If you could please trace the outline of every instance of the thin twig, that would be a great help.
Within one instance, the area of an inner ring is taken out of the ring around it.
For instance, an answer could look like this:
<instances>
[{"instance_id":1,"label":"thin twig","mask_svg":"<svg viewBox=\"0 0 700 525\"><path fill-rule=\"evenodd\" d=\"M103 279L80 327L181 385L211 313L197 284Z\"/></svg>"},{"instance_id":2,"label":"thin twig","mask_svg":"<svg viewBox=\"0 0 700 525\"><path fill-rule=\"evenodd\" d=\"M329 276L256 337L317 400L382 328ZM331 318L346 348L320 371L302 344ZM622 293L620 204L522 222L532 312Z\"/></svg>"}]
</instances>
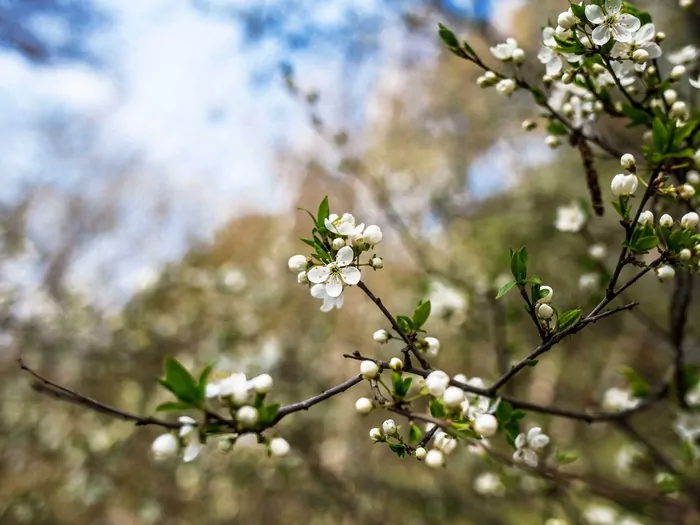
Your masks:
<instances>
[{"instance_id":1,"label":"thin twig","mask_svg":"<svg viewBox=\"0 0 700 525\"><path fill-rule=\"evenodd\" d=\"M342 383L326 390L322 393L300 402L294 403L280 408L275 419L273 425L290 414L304 410L307 410L315 405L332 397L346 391L364 380L362 376L358 374L359 375L353 377Z\"/></svg>"}]
</instances>

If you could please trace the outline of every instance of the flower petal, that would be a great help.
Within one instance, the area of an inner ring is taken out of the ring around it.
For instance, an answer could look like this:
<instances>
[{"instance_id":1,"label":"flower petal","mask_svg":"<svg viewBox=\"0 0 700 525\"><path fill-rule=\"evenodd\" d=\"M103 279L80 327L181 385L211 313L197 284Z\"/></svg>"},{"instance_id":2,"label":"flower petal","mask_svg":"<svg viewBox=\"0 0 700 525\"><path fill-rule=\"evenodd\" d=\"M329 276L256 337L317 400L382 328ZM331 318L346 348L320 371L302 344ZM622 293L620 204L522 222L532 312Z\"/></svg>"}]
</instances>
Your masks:
<instances>
[{"instance_id":1,"label":"flower petal","mask_svg":"<svg viewBox=\"0 0 700 525\"><path fill-rule=\"evenodd\" d=\"M609 27L605 25L600 25L594 29L592 33L592 40L594 44L601 46L605 44L609 41L610 37L611 31Z\"/></svg>"},{"instance_id":2,"label":"flower petal","mask_svg":"<svg viewBox=\"0 0 700 525\"><path fill-rule=\"evenodd\" d=\"M199 439L198 435L193 436L185 448L183 454L183 462L190 462L194 460L198 456L202 449L202 446Z\"/></svg>"},{"instance_id":3,"label":"flower petal","mask_svg":"<svg viewBox=\"0 0 700 525\"><path fill-rule=\"evenodd\" d=\"M341 293L341 295L333 299L334 301L334 305L336 309L341 309L343 305L344 301L344 297Z\"/></svg>"},{"instance_id":4,"label":"flower petal","mask_svg":"<svg viewBox=\"0 0 700 525\"><path fill-rule=\"evenodd\" d=\"M343 267L349 265L352 261L354 257L354 253L352 248L348 246L343 246L338 252L336 256L336 261L337 265Z\"/></svg>"},{"instance_id":5,"label":"flower petal","mask_svg":"<svg viewBox=\"0 0 700 525\"><path fill-rule=\"evenodd\" d=\"M623 27L632 33L634 33L640 29L641 25L640 20L636 17L630 14L625 13L618 16L614 25Z\"/></svg>"},{"instance_id":6,"label":"flower petal","mask_svg":"<svg viewBox=\"0 0 700 525\"><path fill-rule=\"evenodd\" d=\"M642 48L649 53L650 59L659 59L662 55L662 51L659 45L655 43L650 43L643 46Z\"/></svg>"},{"instance_id":7,"label":"flower petal","mask_svg":"<svg viewBox=\"0 0 700 525\"><path fill-rule=\"evenodd\" d=\"M326 218L324 222L326 229L334 233L338 233L338 232L330 217Z\"/></svg>"},{"instance_id":8,"label":"flower petal","mask_svg":"<svg viewBox=\"0 0 700 525\"><path fill-rule=\"evenodd\" d=\"M529 441L530 447L533 449L538 450L546 447L550 443L550 438L544 434L540 434L535 437Z\"/></svg>"},{"instance_id":9,"label":"flower petal","mask_svg":"<svg viewBox=\"0 0 700 525\"><path fill-rule=\"evenodd\" d=\"M524 456L524 451L521 449L519 449L514 452L513 456L512 456L514 461L519 463L523 462Z\"/></svg>"},{"instance_id":10,"label":"flower petal","mask_svg":"<svg viewBox=\"0 0 700 525\"><path fill-rule=\"evenodd\" d=\"M326 296L320 308L321 312L325 313L330 312L333 308L335 304L335 299L330 297L326 294Z\"/></svg>"},{"instance_id":11,"label":"flower petal","mask_svg":"<svg viewBox=\"0 0 700 525\"><path fill-rule=\"evenodd\" d=\"M526 449L523 456L524 462L529 466L534 468L538 466L539 459L536 452L530 449Z\"/></svg>"},{"instance_id":12,"label":"flower petal","mask_svg":"<svg viewBox=\"0 0 700 525\"><path fill-rule=\"evenodd\" d=\"M696 89L700 89L700 75L697 79L689 78L689 82L692 87Z\"/></svg>"},{"instance_id":13,"label":"flower petal","mask_svg":"<svg viewBox=\"0 0 700 525\"><path fill-rule=\"evenodd\" d=\"M563 63L560 57L555 55L546 65L546 73L552 76L557 74L561 71L563 67Z\"/></svg>"},{"instance_id":14,"label":"flower petal","mask_svg":"<svg viewBox=\"0 0 700 525\"><path fill-rule=\"evenodd\" d=\"M329 278L330 272L330 268L327 266L317 266L308 271L307 276L310 282L315 283L320 283L324 282Z\"/></svg>"},{"instance_id":15,"label":"flower petal","mask_svg":"<svg viewBox=\"0 0 700 525\"><path fill-rule=\"evenodd\" d=\"M596 24L600 24L605 20L605 16L601 7L596 5L587 5L585 8L585 13L586 17L591 23Z\"/></svg>"},{"instance_id":16,"label":"flower petal","mask_svg":"<svg viewBox=\"0 0 700 525\"><path fill-rule=\"evenodd\" d=\"M607 14L610 15L615 14L620 12L622 5L622 0L605 0L605 9Z\"/></svg>"},{"instance_id":17,"label":"flower petal","mask_svg":"<svg viewBox=\"0 0 700 525\"><path fill-rule=\"evenodd\" d=\"M640 28L637 32L634 37L634 42L640 46L642 46L645 44L650 43L654 40L656 32L655 27L653 23L647 23Z\"/></svg>"},{"instance_id":18,"label":"flower petal","mask_svg":"<svg viewBox=\"0 0 700 525\"><path fill-rule=\"evenodd\" d=\"M634 33L619 23L612 26L612 35L614 40L625 43L631 43L634 37Z\"/></svg>"},{"instance_id":19,"label":"flower petal","mask_svg":"<svg viewBox=\"0 0 700 525\"><path fill-rule=\"evenodd\" d=\"M343 280L346 283L350 285L355 285L359 282L361 278L361 274L360 270L355 267L346 267L341 270L341 276Z\"/></svg>"},{"instance_id":20,"label":"flower petal","mask_svg":"<svg viewBox=\"0 0 700 525\"><path fill-rule=\"evenodd\" d=\"M627 58L630 53L630 46L626 44L620 42L616 42L610 52L613 58L620 58L622 57Z\"/></svg>"},{"instance_id":21,"label":"flower petal","mask_svg":"<svg viewBox=\"0 0 700 525\"><path fill-rule=\"evenodd\" d=\"M524 447L527 441L526 436L523 432L517 436L514 444L515 444L516 448L521 449Z\"/></svg>"},{"instance_id":22,"label":"flower petal","mask_svg":"<svg viewBox=\"0 0 700 525\"><path fill-rule=\"evenodd\" d=\"M335 275L331 275L326 285L326 291L329 296L334 298L341 295L343 290L343 285L341 280L339 276L334 274Z\"/></svg>"},{"instance_id":23,"label":"flower petal","mask_svg":"<svg viewBox=\"0 0 700 525\"><path fill-rule=\"evenodd\" d=\"M311 296L317 299L324 299L328 297L325 289L325 285L320 283L314 285L310 288L310 292Z\"/></svg>"},{"instance_id":24,"label":"flower petal","mask_svg":"<svg viewBox=\"0 0 700 525\"><path fill-rule=\"evenodd\" d=\"M528 443L532 441L534 438L542 433L542 429L539 427L532 427L527 433L527 439Z\"/></svg>"}]
</instances>

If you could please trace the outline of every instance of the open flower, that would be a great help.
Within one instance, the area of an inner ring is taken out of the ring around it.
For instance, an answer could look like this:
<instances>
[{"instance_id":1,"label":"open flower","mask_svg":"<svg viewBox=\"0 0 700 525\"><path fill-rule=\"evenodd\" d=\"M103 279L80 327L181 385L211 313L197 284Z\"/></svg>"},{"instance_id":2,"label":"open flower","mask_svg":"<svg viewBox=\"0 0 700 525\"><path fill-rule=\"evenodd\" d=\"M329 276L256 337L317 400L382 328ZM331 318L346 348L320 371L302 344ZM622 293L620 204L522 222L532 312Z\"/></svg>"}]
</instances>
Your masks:
<instances>
[{"instance_id":1,"label":"open flower","mask_svg":"<svg viewBox=\"0 0 700 525\"><path fill-rule=\"evenodd\" d=\"M310 293L312 297L323 300L323 304L321 305L320 310L325 313L330 311L334 308L341 309L343 305L344 299L342 294L337 297L331 297L326 290L326 285L322 284L315 284L310 289Z\"/></svg>"},{"instance_id":2,"label":"open flower","mask_svg":"<svg viewBox=\"0 0 700 525\"><path fill-rule=\"evenodd\" d=\"M348 213L344 213L340 218L337 214L331 214L325 221L325 226L329 231L338 235L349 236L357 236L364 230L364 223L356 226L354 216Z\"/></svg>"},{"instance_id":3,"label":"open flower","mask_svg":"<svg viewBox=\"0 0 700 525\"><path fill-rule=\"evenodd\" d=\"M564 61L571 62L580 62L582 57L574 54L562 52L554 38L556 31L553 27L545 27L542 32L542 46L538 54L538 58L541 63L545 64L547 75L553 76L558 74L562 70L564 65Z\"/></svg>"},{"instance_id":4,"label":"open flower","mask_svg":"<svg viewBox=\"0 0 700 525\"><path fill-rule=\"evenodd\" d=\"M515 441L516 451L513 455L513 460L517 462L523 462L532 467L537 467L539 460L538 452L545 448L549 444L550 439L547 435L543 434L541 428L535 427L529 430L527 434L523 433L519 434Z\"/></svg>"},{"instance_id":5,"label":"open flower","mask_svg":"<svg viewBox=\"0 0 700 525\"><path fill-rule=\"evenodd\" d=\"M183 453L183 462L191 462L198 456L202 449L202 447L199 432L196 426L196 420L187 416L179 417L179 421L184 424L180 429L179 435L185 446Z\"/></svg>"},{"instance_id":6,"label":"open flower","mask_svg":"<svg viewBox=\"0 0 700 525\"><path fill-rule=\"evenodd\" d=\"M639 29L641 24L639 19L629 14L621 14L622 0L605 0L605 9L593 4L585 6L585 12L586 16L591 23L598 26L592 31L592 39L593 43L600 46L604 45L609 41L611 37L618 42L629 43L633 41L634 33Z\"/></svg>"},{"instance_id":7,"label":"open flower","mask_svg":"<svg viewBox=\"0 0 700 525\"><path fill-rule=\"evenodd\" d=\"M326 292L330 297L335 298L339 297L342 293L343 289L343 283L350 285L356 285L361 279L361 271L355 267L349 266L354 258L354 253L351 247L346 246L339 250L336 257L336 261L330 263L325 266L317 266L308 271L307 276L310 282L317 284L324 283Z\"/></svg>"},{"instance_id":8,"label":"open flower","mask_svg":"<svg viewBox=\"0 0 700 525\"><path fill-rule=\"evenodd\" d=\"M586 220L586 216L578 204L574 203L569 206L559 207L557 210L557 217L555 223L556 229L562 232L579 232L583 227Z\"/></svg>"},{"instance_id":9,"label":"open flower","mask_svg":"<svg viewBox=\"0 0 700 525\"><path fill-rule=\"evenodd\" d=\"M654 41L656 33L654 24L648 23L643 26L634 34L631 42L616 42L611 51L611 56L617 59L621 58L631 60L634 52L641 49L647 52L650 59L657 59L661 57L662 51L659 45Z\"/></svg>"},{"instance_id":10,"label":"open flower","mask_svg":"<svg viewBox=\"0 0 700 525\"><path fill-rule=\"evenodd\" d=\"M500 43L495 46L490 48L491 53L499 60L503 61L507 61L513 59L513 53L518 47L518 42L513 38L508 38L505 43Z\"/></svg>"},{"instance_id":11,"label":"open flower","mask_svg":"<svg viewBox=\"0 0 700 525\"><path fill-rule=\"evenodd\" d=\"M246 375L242 373L234 373L217 380L211 381L206 385L205 394L207 398L225 397L230 396L236 405L244 404L249 398L251 394L251 385L247 379Z\"/></svg>"}]
</instances>

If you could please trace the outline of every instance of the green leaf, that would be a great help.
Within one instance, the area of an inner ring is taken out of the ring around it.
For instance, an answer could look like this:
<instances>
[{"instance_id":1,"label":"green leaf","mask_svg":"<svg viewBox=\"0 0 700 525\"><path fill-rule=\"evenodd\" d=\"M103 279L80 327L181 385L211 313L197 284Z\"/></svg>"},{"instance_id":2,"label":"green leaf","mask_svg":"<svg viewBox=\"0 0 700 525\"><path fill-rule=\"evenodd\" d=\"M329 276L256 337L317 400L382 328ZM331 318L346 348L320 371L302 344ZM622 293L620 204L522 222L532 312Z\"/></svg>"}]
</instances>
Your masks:
<instances>
[{"instance_id":1,"label":"green leaf","mask_svg":"<svg viewBox=\"0 0 700 525\"><path fill-rule=\"evenodd\" d=\"M499 422L503 425L510 421L513 413L513 408L511 404L505 401L501 400L495 413L495 415Z\"/></svg>"},{"instance_id":2,"label":"green leaf","mask_svg":"<svg viewBox=\"0 0 700 525\"><path fill-rule=\"evenodd\" d=\"M166 402L157 406L156 409L157 412L174 411L178 411L187 409L192 408L192 404L183 402Z\"/></svg>"},{"instance_id":3,"label":"green leaf","mask_svg":"<svg viewBox=\"0 0 700 525\"><path fill-rule=\"evenodd\" d=\"M526 248L523 247L515 251L511 251L511 271L513 276L518 283L523 283L527 281L527 274L528 254Z\"/></svg>"},{"instance_id":4,"label":"green leaf","mask_svg":"<svg viewBox=\"0 0 700 525\"><path fill-rule=\"evenodd\" d=\"M405 456L406 452L405 446L401 444L395 443L388 443L390 450L396 454L400 458Z\"/></svg>"},{"instance_id":5,"label":"green leaf","mask_svg":"<svg viewBox=\"0 0 700 525\"><path fill-rule=\"evenodd\" d=\"M571 450L567 451L557 451L555 456L555 460L559 465L563 465L572 463L578 459L578 452Z\"/></svg>"},{"instance_id":6,"label":"green leaf","mask_svg":"<svg viewBox=\"0 0 700 525\"><path fill-rule=\"evenodd\" d=\"M634 252L639 253L649 252L648 251L657 247L659 243L659 238L655 235L647 236L637 239L635 243L630 247Z\"/></svg>"},{"instance_id":7,"label":"green leaf","mask_svg":"<svg viewBox=\"0 0 700 525\"><path fill-rule=\"evenodd\" d=\"M667 495L675 493L679 491L681 487L678 479L674 476L668 473L660 473L656 478L656 484L658 489L661 494Z\"/></svg>"},{"instance_id":8,"label":"green leaf","mask_svg":"<svg viewBox=\"0 0 700 525\"><path fill-rule=\"evenodd\" d=\"M273 423L278 413L280 406L279 404L273 404L262 407L258 410L259 416L257 424L259 427L263 427L268 426Z\"/></svg>"},{"instance_id":9,"label":"green leaf","mask_svg":"<svg viewBox=\"0 0 700 525\"><path fill-rule=\"evenodd\" d=\"M408 317L400 314L397 318L397 322L401 329L405 332L413 332L413 323L412 319Z\"/></svg>"},{"instance_id":10,"label":"green leaf","mask_svg":"<svg viewBox=\"0 0 700 525\"><path fill-rule=\"evenodd\" d=\"M330 214L328 197L326 196L322 201L319 206L318 211L318 217L316 223L319 228L325 225L325 220L329 218Z\"/></svg>"},{"instance_id":11,"label":"green leaf","mask_svg":"<svg viewBox=\"0 0 700 525\"><path fill-rule=\"evenodd\" d=\"M198 381L199 398L204 400L206 392L206 386L209 380L212 371L215 365L215 362L210 362L204 367L199 376Z\"/></svg>"},{"instance_id":12,"label":"green leaf","mask_svg":"<svg viewBox=\"0 0 700 525\"><path fill-rule=\"evenodd\" d=\"M579 308L566 311L559 316L558 323L558 330L563 331L578 323L581 318L582 314L582 310Z\"/></svg>"},{"instance_id":13,"label":"green leaf","mask_svg":"<svg viewBox=\"0 0 700 525\"><path fill-rule=\"evenodd\" d=\"M645 111L636 108L630 104L624 104L622 108L622 113L630 119L630 123L625 127L629 128L642 125L647 126L652 121L652 117Z\"/></svg>"},{"instance_id":14,"label":"green leaf","mask_svg":"<svg viewBox=\"0 0 700 525\"><path fill-rule=\"evenodd\" d=\"M312 220L314 225L317 226L318 226L317 220L316 219L310 211L304 208L297 208L298 210L305 211L309 216Z\"/></svg>"},{"instance_id":15,"label":"green leaf","mask_svg":"<svg viewBox=\"0 0 700 525\"><path fill-rule=\"evenodd\" d=\"M545 105L547 102L547 98L543 91L538 88L534 87L532 88L531 89L531 93L536 104L541 105Z\"/></svg>"},{"instance_id":16,"label":"green leaf","mask_svg":"<svg viewBox=\"0 0 700 525\"><path fill-rule=\"evenodd\" d=\"M396 372L392 372L392 377L394 389L394 394L397 398L401 399L406 396L406 395L410 389L413 379L410 377L404 379L400 374Z\"/></svg>"},{"instance_id":17,"label":"green leaf","mask_svg":"<svg viewBox=\"0 0 700 525\"><path fill-rule=\"evenodd\" d=\"M172 357L169 356L164 359L164 368L165 376L160 383L173 393L180 401L194 403L202 399L199 395L197 384L191 374L186 370L182 364Z\"/></svg>"},{"instance_id":18,"label":"green leaf","mask_svg":"<svg viewBox=\"0 0 700 525\"><path fill-rule=\"evenodd\" d=\"M419 330L429 318L431 310L431 302L428 300L424 301L421 301L416 307L414 311L412 321L414 330Z\"/></svg>"},{"instance_id":19,"label":"green leaf","mask_svg":"<svg viewBox=\"0 0 700 525\"><path fill-rule=\"evenodd\" d=\"M433 417L440 418L444 417L445 415L444 407L437 398L432 398L430 401L430 412Z\"/></svg>"},{"instance_id":20,"label":"green leaf","mask_svg":"<svg viewBox=\"0 0 700 525\"><path fill-rule=\"evenodd\" d=\"M580 20L585 23L587 19L586 15L585 14L585 6L579 4L572 1L570 3L570 7L574 15Z\"/></svg>"},{"instance_id":21,"label":"green leaf","mask_svg":"<svg viewBox=\"0 0 700 525\"><path fill-rule=\"evenodd\" d=\"M500 299L502 297L515 286L517 285L517 281L512 281L503 285L498 292L496 299Z\"/></svg>"},{"instance_id":22,"label":"green leaf","mask_svg":"<svg viewBox=\"0 0 700 525\"><path fill-rule=\"evenodd\" d=\"M411 423L409 431L409 444L415 444L420 442L423 436L421 431L419 427Z\"/></svg>"},{"instance_id":23,"label":"green leaf","mask_svg":"<svg viewBox=\"0 0 700 525\"><path fill-rule=\"evenodd\" d=\"M550 135L555 135L559 136L568 134L568 130L560 121L552 119L549 123L546 129Z\"/></svg>"},{"instance_id":24,"label":"green leaf","mask_svg":"<svg viewBox=\"0 0 700 525\"><path fill-rule=\"evenodd\" d=\"M667 240L667 244L670 250L674 252L680 252L683 248L683 230L674 230L670 235Z\"/></svg>"},{"instance_id":25,"label":"green leaf","mask_svg":"<svg viewBox=\"0 0 700 525\"><path fill-rule=\"evenodd\" d=\"M459 41L452 31L445 26L439 22L439 35L441 39L447 46L451 48L455 48L459 49L460 47Z\"/></svg>"},{"instance_id":26,"label":"green leaf","mask_svg":"<svg viewBox=\"0 0 700 525\"><path fill-rule=\"evenodd\" d=\"M665 153L667 148L668 140L668 133L662 121L658 117L654 119L652 124L653 142L655 151Z\"/></svg>"},{"instance_id":27,"label":"green leaf","mask_svg":"<svg viewBox=\"0 0 700 525\"><path fill-rule=\"evenodd\" d=\"M626 379L630 387L631 392L634 397L642 398L647 396L649 394L650 390L649 384L630 367L621 367L620 372Z\"/></svg>"}]
</instances>

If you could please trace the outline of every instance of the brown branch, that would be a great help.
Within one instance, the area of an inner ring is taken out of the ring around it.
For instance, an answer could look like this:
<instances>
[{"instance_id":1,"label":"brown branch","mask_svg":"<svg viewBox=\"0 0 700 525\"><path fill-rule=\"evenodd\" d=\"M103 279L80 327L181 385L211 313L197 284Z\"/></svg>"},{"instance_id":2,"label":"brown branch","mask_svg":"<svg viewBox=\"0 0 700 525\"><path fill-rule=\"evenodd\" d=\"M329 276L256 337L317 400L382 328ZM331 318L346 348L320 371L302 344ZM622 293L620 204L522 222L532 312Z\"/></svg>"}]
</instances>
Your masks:
<instances>
[{"instance_id":1,"label":"brown branch","mask_svg":"<svg viewBox=\"0 0 700 525\"><path fill-rule=\"evenodd\" d=\"M687 389L685 378L685 354L683 346L685 337L685 330L687 322L688 312L691 303L693 288L693 277L689 270L681 270L676 274L675 285L671 304L669 324L670 335L675 355L674 366L677 401L682 408L689 408L685 398Z\"/></svg>"}]
</instances>

